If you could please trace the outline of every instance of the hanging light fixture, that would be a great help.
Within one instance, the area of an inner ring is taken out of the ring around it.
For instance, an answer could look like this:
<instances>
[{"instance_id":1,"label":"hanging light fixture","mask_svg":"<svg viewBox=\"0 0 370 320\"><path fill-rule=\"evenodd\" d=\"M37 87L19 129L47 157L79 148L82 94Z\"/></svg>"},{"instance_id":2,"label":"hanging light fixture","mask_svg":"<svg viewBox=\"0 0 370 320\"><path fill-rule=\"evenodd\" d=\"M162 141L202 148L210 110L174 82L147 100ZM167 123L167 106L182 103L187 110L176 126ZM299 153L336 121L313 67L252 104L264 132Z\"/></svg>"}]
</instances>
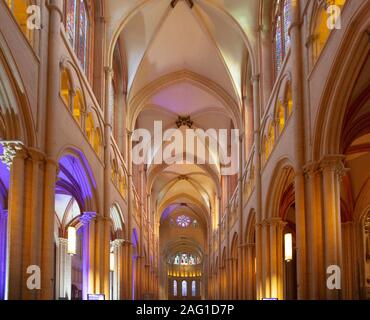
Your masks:
<instances>
[{"instance_id":1,"label":"hanging light fixture","mask_svg":"<svg viewBox=\"0 0 370 320\"><path fill-rule=\"evenodd\" d=\"M288 262L293 260L293 237L291 233L287 233L286 235L285 233L285 261L287 261Z\"/></svg>"},{"instance_id":2,"label":"hanging light fixture","mask_svg":"<svg viewBox=\"0 0 370 320\"><path fill-rule=\"evenodd\" d=\"M114 252L111 252L110 255L110 271L114 272L115 270L115 257Z\"/></svg>"},{"instance_id":3,"label":"hanging light fixture","mask_svg":"<svg viewBox=\"0 0 370 320\"><path fill-rule=\"evenodd\" d=\"M68 246L67 250L68 254L73 255L77 254L76 253L76 244L77 232L75 227L69 227L68 230Z\"/></svg>"}]
</instances>

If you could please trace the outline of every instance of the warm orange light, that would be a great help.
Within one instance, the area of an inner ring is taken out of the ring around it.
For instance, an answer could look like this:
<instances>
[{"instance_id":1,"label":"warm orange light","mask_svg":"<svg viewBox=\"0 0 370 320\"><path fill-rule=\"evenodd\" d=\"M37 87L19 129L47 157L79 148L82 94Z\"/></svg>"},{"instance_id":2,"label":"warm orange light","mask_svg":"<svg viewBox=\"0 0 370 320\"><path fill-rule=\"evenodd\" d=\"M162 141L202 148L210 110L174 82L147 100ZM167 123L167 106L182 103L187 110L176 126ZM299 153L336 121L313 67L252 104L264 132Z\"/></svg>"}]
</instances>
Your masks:
<instances>
[{"instance_id":1,"label":"warm orange light","mask_svg":"<svg viewBox=\"0 0 370 320\"><path fill-rule=\"evenodd\" d=\"M291 233L287 233L286 235L285 233L285 261L289 262L290 261L293 259L293 238Z\"/></svg>"},{"instance_id":2,"label":"warm orange light","mask_svg":"<svg viewBox=\"0 0 370 320\"><path fill-rule=\"evenodd\" d=\"M110 271L114 272L115 270L115 256L113 252L111 252L110 255Z\"/></svg>"},{"instance_id":3,"label":"warm orange light","mask_svg":"<svg viewBox=\"0 0 370 320\"><path fill-rule=\"evenodd\" d=\"M68 246L67 250L68 254L73 255L77 254L76 253L76 244L77 232L75 227L69 227L68 230Z\"/></svg>"}]
</instances>

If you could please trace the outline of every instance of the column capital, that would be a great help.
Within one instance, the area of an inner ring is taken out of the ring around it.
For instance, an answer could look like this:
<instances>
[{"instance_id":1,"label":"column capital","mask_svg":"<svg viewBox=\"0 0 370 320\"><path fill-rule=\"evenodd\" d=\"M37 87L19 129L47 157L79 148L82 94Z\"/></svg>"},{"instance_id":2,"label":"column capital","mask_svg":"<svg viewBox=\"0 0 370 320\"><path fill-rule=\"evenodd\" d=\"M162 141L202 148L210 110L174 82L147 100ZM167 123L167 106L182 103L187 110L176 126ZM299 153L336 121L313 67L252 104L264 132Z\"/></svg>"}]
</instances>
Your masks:
<instances>
[{"instance_id":1,"label":"column capital","mask_svg":"<svg viewBox=\"0 0 370 320\"><path fill-rule=\"evenodd\" d=\"M272 33L272 29L270 25L271 24L264 24L266 25L261 24L261 26L260 24L258 30L262 36L266 37L266 39L270 39L270 34Z\"/></svg>"},{"instance_id":2,"label":"column capital","mask_svg":"<svg viewBox=\"0 0 370 320\"><path fill-rule=\"evenodd\" d=\"M59 239L59 244L64 245L66 245L67 247L68 243L68 239L67 238L59 237L58 241Z\"/></svg>"},{"instance_id":3,"label":"column capital","mask_svg":"<svg viewBox=\"0 0 370 320\"><path fill-rule=\"evenodd\" d=\"M46 2L46 6L47 8L50 12L55 11L58 13L60 20L61 23L63 20L63 12L60 6L60 5L59 1L53 0L49 0Z\"/></svg>"},{"instance_id":4,"label":"column capital","mask_svg":"<svg viewBox=\"0 0 370 320\"><path fill-rule=\"evenodd\" d=\"M260 80L260 74L254 74L251 78L251 82L254 83L258 83Z\"/></svg>"},{"instance_id":5,"label":"column capital","mask_svg":"<svg viewBox=\"0 0 370 320\"><path fill-rule=\"evenodd\" d=\"M104 71L106 75L106 76L110 76L113 77L114 73L113 68L108 66L106 66L105 68L104 66Z\"/></svg>"},{"instance_id":6,"label":"column capital","mask_svg":"<svg viewBox=\"0 0 370 320\"><path fill-rule=\"evenodd\" d=\"M111 241L111 246L114 248L118 248L124 245L125 241L124 239L116 239L113 241Z\"/></svg>"},{"instance_id":7,"label":"column capital","mask_svg":"<svg viewBox=\"0 0 370 320\"><path fill-rule=\"evenodd\" d=\"M240 245L239 244L239 248L253 248L255 247L255 243L251 243L247 242L249 243L244 243Z\"/></svg>"},{"instance_id":8,"label":"column capital","mask_svg":"<svg viewBox=\"0 0 370 320\"><path fill-rule=\"evenodd\" d=\"M320 169L320 163L318 162L309 162L303 167L303 171L306 176L309 177L313 174L318 172Z\"/></svg>"},{"instance_id":9,"label":"column capital","mask_svg":"<svg viewBox=\"0 0 370 320\"><path fill-rule=\"evenodd\" d=\"M29 148L28 151L28 153L31 159L37 161L44 161L46 156L43 152L37 149L33 148Z\"/></svg>"},{"instance_id":10,"label":"column capital","mask_svg":"<svg viewBox=\"0 0 370 320\"><path fill-rule=\"evenodd\" d=\"M255 248L256 246L256 244L254 243L246 243L245 246L247 248Z\"/></svg>"},{"instance_id":11,"label":"column capital","mask_svg":"<svg viewBox=\"0 0 370 320\"><path fill-rule=\"evenodd\" d=\"M309 35L306 39L305 45L308 49L309 48L315 39L317 37L314 35Z\"/></svg>"},{"instance_id":12,"label":"column capital","mask_svg":"<svg viewBox=\"0 0 370 320\"><path fill-rule=\"evenodd\" d=\"M279 227L283 228L285 227L287 223L283 221L280 217L272 217L268 219L268 224L269 222L270 227Z\"/></svg>"},{"instance_id":13,"label":"column capital","mask_svg":"<svg viewBox=\"0 0 370 320\"><path fill-rule=\"evenodd\" d=\"M87 225L98 216L97 215L95 212L84 212L80 218L80 220L83 225Z\"/></svg>"},{"instance_id":14,"label":"column capital","mask_svg":"<svg viewBox=\"0 0 370 320\"><path fill-rule=\"evenodd\" d=\"M12 164L15 157L20 157L24 159L27 157L27 151L24 145L21 141L0 141L0 145L2 145L3 149L3 153L0 157L0 161L2 161L6 166L10 168L11 164Z\"/></svg>"},{"instance_id":15,"label":"column capital","mask_svg":"<svg viewBox=\"0 0 370 320\"><path fill-rule=\"evenodd\" d=\"M130 138L132 137L133 133L133 131L128 129L126 129L127 136Z\"/></svg>"},{"instance_id":16,"label":"column capital","mask_svg":"<svg viewBox=\"0 0 370 320\"><path fill-rule=\"evenodd\" d=\"M333 171L339 175L340 177L344 176L348 169L345 168L344 162L345 156L343 155L329 155L320 160L320 169L323 171Z\"/></svg>"},{"instance_id":17,"label":"column capital","mask_svg":"<svg viewBox=\"0 0 370 320\"><path fill-rule=\"evenodd\" d=\"M301 26L301 22L299 21L295 22L292 22L289 27L288 29L288 33L290 37L291 35L291 33L293 29L298 28Z\"/></svg>"}]
</instances>

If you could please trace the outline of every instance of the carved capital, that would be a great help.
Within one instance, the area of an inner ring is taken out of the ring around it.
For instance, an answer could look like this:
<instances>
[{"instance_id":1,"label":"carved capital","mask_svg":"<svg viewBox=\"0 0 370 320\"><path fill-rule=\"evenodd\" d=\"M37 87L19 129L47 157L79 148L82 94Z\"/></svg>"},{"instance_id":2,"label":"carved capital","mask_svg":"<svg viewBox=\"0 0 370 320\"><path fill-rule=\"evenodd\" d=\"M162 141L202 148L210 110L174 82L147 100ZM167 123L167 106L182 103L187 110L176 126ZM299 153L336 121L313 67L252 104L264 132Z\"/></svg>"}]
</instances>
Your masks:
<instances>
[{"instance_id":1,"label":"carved capital","mask_svg":"<svg viewBox=\"0 0 370 320\"><path fill-rule=\"evenodd\" d=\"M113 69L110 67L105 67L104 69L106 76L111 77L113 77L114 73Z\"/></svg>"},{"instance_id":2,"label":"carved capital","mask_svg":"<svg viewBox=\"0 0 370 320\"><path fill-rule=\"evenodd\" d=\"M324 158L320 161L320 169L324 172L328 171L332 171L336 174L337 174L339 178L341 178L345 175L348 170L349 169L345 168L344 162L345 156L341 155L331 155Z\"/></svg>"},{"instance_id":3,"label":"carved capital","mask_svg":"<svg viewBox=\"0 0 370 320\"><path fill-rule=\"evenodd\" d=\"M256 74L251 77L251 82L254 83L258 83L260 80L260 74Z\"/></svg>"},{"instance_id":4,"label":"carved capital","mask_svg":"<svg viewBox=\"0 0 370 320\"><path fill-rule=\"evenodd\" d=\"M35 161L44 161L46 155L44 153L37 149L33 148L29 148L28 151L28 153L31 159Z\"/></svg>"},{"instance_id":5,"label":"carved capital","mask_svg":"<svg viewBox=\"0 0 370 320\"><path fill-rule=\"evenodd\" d=\"M276 227L282 229L286 226L287 223L283 221L280 217L273 217L269 219L268 220L270 227Z\"/></svg>"},{"instance_id":6,"label":"carved capital","mask_svg":"<svg viewBox=\"0 0 370 320\"><path fill-rule=\"evenodd\" d=\"M68 240L69 239L60 237L59 240L59 244L61 245L68 246Z\"/></svg>"},{"instance_id":7,"label":"carved capital","mask_svg":"<svg viewBox=\"0 0 370 320\"><path fill-rule=\"evenodd\" d=\"M0 157L0 161L1 161L9 168L10 168L12 164L15 157L18 156L25 158L27 157L27 154L24 146L22 142L20 141L0 141L1 146L2 145L3 149L3 153Z\"/></svg>"},{"instance_id":8,"label":"carved capital","mask_svg":"<svg viewBox=\"0 0 370 320\"><path fill-rule=\"evenodd\" d=\"M84 225L88 225L91 221L95 219L97 215L95 212L84 212L82 216L80 218L81 223Z\"/></svg>"},{"instance_id":9,"label":"carved capital","mask_svg":"<svg viewBox=\"0 0 370 320\"><path fill-rule=\"evenodd\" d=\"M305 175L307 178L311 178L312 176L313 175L320 171L320 164L317 162L310 162L303 167L303 171Z\"/></svg>"},{"instance_id":10,"label":"carved capital","mask_svg":"<svg viewBox=\"0 0 370 320\"><path fill-rule=\"evenodd\" d=\"M125 240L121 239L117 239L111 242L111 247L114 248L118 248L124 245L125 244Z\"/></svg>"}]
</instances>

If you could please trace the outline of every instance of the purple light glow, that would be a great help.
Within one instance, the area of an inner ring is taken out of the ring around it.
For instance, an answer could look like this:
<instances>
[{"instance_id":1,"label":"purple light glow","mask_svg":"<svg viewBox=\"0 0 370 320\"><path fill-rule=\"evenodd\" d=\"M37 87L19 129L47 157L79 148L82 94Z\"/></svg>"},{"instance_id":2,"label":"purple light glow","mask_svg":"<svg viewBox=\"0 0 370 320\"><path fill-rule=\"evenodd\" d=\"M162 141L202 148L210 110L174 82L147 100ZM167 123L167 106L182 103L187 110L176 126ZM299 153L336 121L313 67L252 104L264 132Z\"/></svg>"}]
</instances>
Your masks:
<instances>
[{"instance_id":1,"label":"purple light glow","mask_svg":"<svg viewBox=\"0 0 370 320\"><path fill-rule=\"evenodd\" d=\"M163 212L161 218L162 221L166 220L173 211L178 208L182 206L178 204L172 204L168 206Z\"/></svg>"},{"instance_id":2,"label":"purple light glow","mask_svg":"<svg viewBox=\"0 0 370 320\"><path fill-rule=\"evenodd\" d=\"M7 199L9 187L10 179L10 172L7 166L0 160L0 191L2 199L0 202L0 300L5 300L6 277L7 243L7 223L8 217L7 210L7 204L4 203L5 208L2 207L2 203ZM3 155L4 149L0 143L0 155Z\"/></svg>"},{"instance_id":3,"label":"purple light glow","mask_svg":"<svg viewBox=\"0 0 370 320\"><path fill-rule=\"evenodd\" d=\"M5 299L6 277L6 266L7 246L7 212L2 210L2 208L0 208L0 300L4 300Z\"/></svg>"},{"instance_id":4,"label":"purple light glow","mask_svg":"<svg viewBox=\"0 0 370 320\"><path fill-rule=\"evenodd\" d=\"M137 251L138 243L138 235L136 229L133 229L131 240L132 240L133 247L132 264L132 299L135 300L135 281L136 267L136 263L138 255Z\"/></svg>"},{"instance_id":5,"label":"purple light glow","mask_svg":"<svg viewBox=\"0 0 370 320\"><path fill-rule=\"evenodd\" d=\"M93 189L96 189L96 183L89 165L86 159L81 152L77 152L79 156L71 155L71 154L63 156L59 161L60 170L59 170L57 183L55 192L58 194L63 194L68 193L76 199L80 206L82 206L81 211L87 210L85 206L89 200L93 198ZM89 284L90 257L89 250L89 234L90 232L88 223L78 230L78 234L82 237L82 297L85 301L90 293L92 293Z\"/></svg>"},{"instance_id":6,"label":"purple light glow","mask_svg":"<svg viewBox=\"0 0 370 320\"><path fill-rule=\"evenodd\" d=\"M0 162L0 183L2 183L5 187L7 191L9 190L10 176L10 171L8 167L1 161ZM3 155L4 149L2 145L0 143L0 155ZM3 194L3 196L7 196L5 195Z\"/></svg>"},{"instance_id":7,"label":"purple light glow","mask_svg":"<svg viewBox=\"0 0 370 320\"><path fill-rule=\"evenodd\" d=\"M93 192L92 187L95 188L96 184L89 167L85 158L80 154L81 158L78 158L72 155L67 155L61 158L59 162L60 168L58 175L58 180L56 189L56 193L64 193L66 184L71 186L71 190L74 190L73 196L79 201L81 205L82 205L88 201L85 201L93 198ZM87 208L81 208L82 211Z\"/></svg>"},{"instance_id":8,"label":"purple light glow","mask_svg":"<svg viewBox=\"0 0 370 320\"><path fill-rule=\"evenodd\" d=\"M89 292L89 271L90 267L89 242L89 227L90 226L86 225L81 228L82 230L82 259L83 281L83 300L87 300Z\"/></svg>"}]
</instances>

